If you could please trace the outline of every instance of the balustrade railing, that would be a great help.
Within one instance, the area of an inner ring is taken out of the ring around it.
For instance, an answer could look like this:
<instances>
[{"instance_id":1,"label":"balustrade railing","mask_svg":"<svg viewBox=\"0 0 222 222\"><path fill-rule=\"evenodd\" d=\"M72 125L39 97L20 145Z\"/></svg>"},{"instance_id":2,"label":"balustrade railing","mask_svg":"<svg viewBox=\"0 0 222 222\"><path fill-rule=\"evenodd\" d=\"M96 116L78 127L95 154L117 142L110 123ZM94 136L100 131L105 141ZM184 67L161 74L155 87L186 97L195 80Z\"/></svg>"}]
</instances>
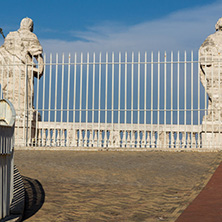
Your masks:
<instances>
[{"instance_id":1,"label":"balustrade railing","mask_svg":"<svg viewBox=\"0 0 222 222\"><path fill-rule=\"evenodd\" d=\"M210 120L204 121L208 113L208 96L200 80L200 64L197 53L189 52L179 53L146 53L129 53L94 53L67 55L54 55L44 56L44 73L42 79L34 78L31 69L19 69L21 65L29 68L29 64L16 64L14 69L12 64L7 76L0 75L0 79L8 78L2 82L9 82L11 87L2 89L0 96L15 95L18 105L15 136L17 146L58 146L85 147L156 148L215 148L220 146L220 130L208 132ZM24 77L18 80L19 86L15 90L11 84L15 84L15 75ZM30 95L34 91L34 101ZM216 111L209 109L211 114ZM34 81L34 85L27 85ZM10 77L14 80L10 82ZM20 82L25 80L24 84Z\"/></svg>"},{"instance_id":2,"label":"balustrade railing","mask_svg":"<svg viewBox=\"0 0 222 222\"><path fill-rule=\"evenodd\" d=\"M49 146L83 147L92 148L90 147L117 148L158 148L162 149L167 148L202 148L202 143L201 134L202 128L201 126L181 125L170 125L166 126L162 125L148 125L140 124L139 129L137 124L113 124L80 123L82 124L76 123L74 129L72 123L63 123L63 124L51 122L39 122L39 129L37 141L37 146Z\"/></svg>"}]
</instances>

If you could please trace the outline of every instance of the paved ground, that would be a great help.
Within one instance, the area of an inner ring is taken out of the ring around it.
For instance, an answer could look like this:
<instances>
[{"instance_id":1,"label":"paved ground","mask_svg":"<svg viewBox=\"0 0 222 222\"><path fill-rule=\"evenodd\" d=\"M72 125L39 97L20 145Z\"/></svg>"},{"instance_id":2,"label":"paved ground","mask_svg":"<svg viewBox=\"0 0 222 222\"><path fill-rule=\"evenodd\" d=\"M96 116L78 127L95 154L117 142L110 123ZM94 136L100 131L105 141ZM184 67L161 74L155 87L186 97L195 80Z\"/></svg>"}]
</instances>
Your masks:
<instances>
[{"instance_id":1,"label":"paved ground","mask_svg":"<svg viewBox=\"0 0 222 222\"><path fill-rule=\"evenodd\" d=\"M198 221L205 222L221 222L222 220L222 210L221 212L222 206L222 163L221 163L213 175L210 180L201 192L179 217L176 222L194 222Z\"/></svg>"},{"instance_id":2,"label":"paved ground","mask_svg":"<svg viewBox=\"0 0 222 222\"><path fill-rule=\"evenodd\" d=\"M35 205L35 209L39 209L38 204L41 208L37 213L31 212L32 207L29 208L26 221L91 221L130 221L150 221L174 221L196 196L206 184L221 161L221 153L173 152L85 152L63 151L15 151L15 162L21 174L25 176L26 180L26 185L28 184L33 196L29 199L30 205ZM43 207L40 206L44 200Z\"/></svg>"}]
</instances>

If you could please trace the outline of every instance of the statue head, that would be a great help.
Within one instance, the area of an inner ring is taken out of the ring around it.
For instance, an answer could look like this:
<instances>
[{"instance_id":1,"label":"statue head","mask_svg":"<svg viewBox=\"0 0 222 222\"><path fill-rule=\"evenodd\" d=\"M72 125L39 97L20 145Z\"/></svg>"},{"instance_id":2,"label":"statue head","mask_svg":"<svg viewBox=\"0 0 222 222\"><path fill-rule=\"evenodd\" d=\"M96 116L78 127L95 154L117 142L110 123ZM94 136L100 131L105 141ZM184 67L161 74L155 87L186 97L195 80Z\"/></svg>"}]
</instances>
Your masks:
<instances>
[{"instance_id":1,"label":"statue head","mask_svg":"<svg viewBox=\"0 0 222 222\"><path fill-rule=\"evenodd\" d=\"M215 26L216 31L221 30L222 30L222 16L217 22Z\"/></svg>"},{"instance_id":2,"label":"statue head","mask_svg":"<svg viewBox=\"0 0 222 222\"><path fill-rule=\"evenodd\" d=\"M33 25L33 20L27 17L23 19L22 20L20 24L20 30L28 30L32 32L33 32L33 27L34 23Z\"/></svg>"}]
</instances>

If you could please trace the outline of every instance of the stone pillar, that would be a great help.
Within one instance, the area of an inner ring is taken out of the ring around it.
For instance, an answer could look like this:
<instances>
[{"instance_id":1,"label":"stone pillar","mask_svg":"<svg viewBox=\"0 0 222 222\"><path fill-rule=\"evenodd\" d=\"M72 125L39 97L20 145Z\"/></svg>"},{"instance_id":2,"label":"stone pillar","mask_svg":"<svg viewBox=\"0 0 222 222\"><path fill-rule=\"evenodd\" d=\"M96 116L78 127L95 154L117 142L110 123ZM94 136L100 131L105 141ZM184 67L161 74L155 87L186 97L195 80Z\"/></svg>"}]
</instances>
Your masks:
<instances>
[{"instance_id":1,"label":"stone pillar","mask_svg":"<svg viewBox=\"0 0 222 222\"><path fill-rule=\"evenodd\" d=\"M202 126L203 131L202 132L202 143L203 147L208 148L218 148L220 145L219 141L222 141L222 132L220 128L221 123L222 119L222 111L221 113L222 105L222 18L220 18L215 26L216 32L207 37L208 38L204 41L199 50L200 74L200 78L203 85L209 97L207 114L203 117Z\"/></svg>"}]
</instances>

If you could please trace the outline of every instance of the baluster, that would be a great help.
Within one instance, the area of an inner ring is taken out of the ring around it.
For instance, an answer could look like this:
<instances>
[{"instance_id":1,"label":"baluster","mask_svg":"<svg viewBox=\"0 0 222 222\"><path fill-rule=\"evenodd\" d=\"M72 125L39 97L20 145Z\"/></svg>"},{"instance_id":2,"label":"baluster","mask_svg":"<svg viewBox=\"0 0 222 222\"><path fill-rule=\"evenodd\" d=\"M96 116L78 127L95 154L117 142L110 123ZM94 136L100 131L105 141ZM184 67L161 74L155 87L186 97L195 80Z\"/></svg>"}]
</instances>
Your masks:
<instances>
[{"instance_id":1,"label":"baluster","mask_svg":"<svg viewBox=\"0 0 222 222\"><path fill-rule=\"evenodd\" d=\"M196 148L197 147L196 142L196 133L192 133L192 145L191 143L192 147L192 148Z\"/></svg>"},{"instance_id":2,"label":"baluster","mask_svg":"<svg viewBox=\"0 0 222 222\"><path fill-rule=\"evenodd\" d=\"M65 131L67 130L63 129L61 131L61 146L65 146Z\"/></svg>"},{"instance_id":3,"label":"baluster","mask_svg":"<svg viewBox=\"0 0 222 222\"><path fill-rule=\"evenodd\" d=\"M130 136L130 132L131 132L132 135L132 131L128 131L126 131L126 137L127 135L126 142L126 147L130 147L130 140L131 140Z\"/></svg>"},{"instance_id":4,"label":"baluster","mask_svg":"<svg viewBox=\"0 0 222 222\"><path fill-rule=\"evenodd\" d=\"M92 145L92 141L93 137L92 133L94 132L91 130L87 130L87 137L86 142L86 146L91 147Z\"/></svg>"},{"instance_id":5,"label":"baluster","mask_svg":"<svg viewBox=\"0 0 222 222\"><path fill-rule=\"evenodd\" d=\"M113 130L112 131L112 142L111 146L114 147L119 147L119 131Z\"/></svg>"},{"instance_id":6,"label":"baluster","mask_svg":"<svg viewBox=\"0 0 222 222\"><path fill-rule=\"evenodd\" d=\"M144 131L141 131L142 135L141 142L141 148L144 148L145 146L145 136L146 136Z\"/></svg>"},{"instance_id":7,"label":"baluster","mask_svg":"<svg viewBox=\"0 0 222 222\"><path fill-rule=\"evenodd\" d=\"M42 129L39 129L38 140L39 147L40 146L42 146ZM16 135L15 134L15 136L16 136Z\"/></svg>"},{"instance_id":8,"label":"baluster","mask_svg":"<svg viewBox=\"0 0 222 222\"><path fill-rule=\"evenodd\" d=\"M176 148L180 148L180 138L179 137L180 133L178 132L176 132Z\"/></svg>"},{"instance_id":9,"label":"baluster","mask_svg":"<svg viewBox=\"0 0 222 222\"><path fill-rule=\"evenodd\" d=\"M71 129L67 130L67 139L66 146L73 146L73 141L74 133L72 127Z\"/></svg>"},{"instance_id":10,"label":"baluster","mask_svg":"<svg viewBox=\"0 0 222 222\"><path fill-rule=\"evenodd\" d=\"M169 138L170 132L163 132L165 133L166 141L165 147L168 148L170 147L170 139Z\"/></svg>"},{"instance_id":11,"label":"baluster","mask_svg":"<svg viewBox=\"0 0 222 222\"><path fill-rule=\"evenodd\" d=\"M151 138L150 131L146 131L147 135L146 140L146 147L149 148L151 147Z\"/></svg>"},{"instance_id":12,"label":"baluster","mask_svg":"<svg viewBox=\"0 0 222 222\"><path fill-rule=\"evenodd\" d=\"M187 134L187 148L191 148L191 133L189 131Z\"/></svg>"},{"instance_id":13,"label":"baluster","mask_svg":"<svg viewBox=\"0 0 222 222\"><path fill-rule=\"evenodd\" d=\"M137 131L137 147L136 145L137 148L142 147L139 145L141 145L140 132L141 131Z\"/></svg>"},{"instance_id":14,"label":"baluster","mask_svg":"<svg viewBox=\"0 0 222 222\"><path fill-rule=\"evenodd\" d=\"M52 129L52 143L51 141L52 146L56 146L56 130L54 129Z\"/></svg>"},{"instance_id":15,"label":"baluster","mask_svg":"<svg viewBox=\"0 0 222 222\"><path fill-rule=\"evenodd\" d=\"M83 142L83 146L86 147L87 147L88 139L88 131L86 128L84 131Z\"/></svg>"},{"instance_id":16,"label":"baluster","mask_svg":"<svg viewBox=\"0 0 222 222\"><path fill-rule=\"evenodd\" d=\"M121 134L123 134L123 131L120 130L119 133L119 140L118 141L119 145L118 143L119 147L123 147L123 138L122 140L123 136L121 139Z\"/></svg>"},{"instance_id":17,"label":"baluster","mask_svg":"<svg viewBox=\"0 0 222 222\"><path fill-rule=\"evenodd\" d=\"M111 134L111 131L109 130L107 130L107 147L114 147L112 146L113 142L113 138Z\"/></svg>"},{"instance_id":18,"label":"baluster","mask_svg":"<svg viewBox=\"0 0 222 222\"><path fill-rule=\"evenodd\" d=\"M124 129L123 131L122 143L122 147L126 147L126 131Z\"/></svg>"},{"instance_id":19,"label":"baluster","mask_svg":"<svg viewBox=\"0 0 222 222\"><path fill-rule=\"evenodd\" d=\"M136 131L132 130L131 131L131 135L130 139L131 139L129 146L133 148L135 147L136 141ZM129 132L130 132L130 131L129 130Z\"/></svg>"},{"instance_id":20,"label":"baluster","mask_svg":"<svg viewBox=\"0 0 222 222\"><path fill-rule=\"evenodd\" d=\"M83 141L83 131L81 128L79 131L79 144L80 148L82 146L84 146Z\"/></svg>"},{"instance_id":21,"label":"baluster","mask_svg":"<svg viewBox=\"0 0 222 222\"><path fill-rule=\"evenodd\" d=\"M101 129L99 132L99 147L102 147L103 143L103 137L102 139L103 134L102 136L103 132Z\"/></svg>"},{"instance_id":22,"label":"baluster","mask_svg":"<svg viewBox=\"0 0 222 222\"><path fill-rule=\"evenodd\" d=\"M174 132L172 132L171 140L172 142L171 141L172 147L173 148L177 147L176 146L176 141L175 137L176 133Z\"/></svg>"},{"instance_id":23,"label":"baluster","mask_svg":"<svg viewBox=\"0 0 222 222\"><path fill-rule=\"evenodd\" d=\"M163 144L162 132L158 131L157 132L157 137L156 142L157 148L162 148Z\"/></svg>"},{"instance_id":24,"label":"baluster","mask_svg":"<svg viewBox=\"0 0 222 222\"><path fill-rule=\"evenodd\" d=\"M151 147L154 148L155 148L156 139L155 136L155 131L153 131L151 137Z\"/></svg>"},{"instance_id":25,"label":"baluster","mask_svg":"<svg viewBox=\"0 0 222 222\"><path fill-rule=\"evenodd\" d=\"M182 148L185 148L186 146L186 133L184 132L182 132L182 136L181 143Z\"/></svg>"},{"instance_id":26,"label":"baluster","mask_svg":"<svg viewBox=\"0 0 222 222\"><path fill-rule=\"evenodd\" d=\"M104 136L103 143L103 147L107 147L107 132L108 131L104 130Z\"/></svg>"},{"instance_id":27,"label":"baluster","mask_svg":"<svg viewBox=\"0 0 222 222\"><path fill-rule=\"evenodd\" d=\"M46 130L48 129L43 129L43 146L46 146L46 138L47 140L46 135Z\"/></svg>"},{"instance_id":28,"label":"baluster","mask_svg":"<svg viewBox=\"0 0 222 222\"><path fill-rule=\"evenodd\" d=\"M55 139L56 146L60 146L60 129L55 129L56 137L56 141Z\"/></svg>"},{"instance_id":29,"label":"baluster","mask_svg":"<svg viewBox=\"0 0 222 222\"><path fill-rule=\"evenodd\" d=\"M94 130L94 137L92 145L94 147L98 146L98 130Z\"/></svg>"},{"instance_id":30,"label":"baluster","mask_svg":"<svg viewBox=\"0 0 222 222\"><path fill-rule=\"evenodd\" d=\"M78 134L79 130L74 130L74 135L73 140L74 138L73 146L76 147L78 146Z\"/></svg>"},{"instance_id":31,"label":"baluster","mask_svg":"<svg viewBox=\"0 0 222 222\"><path fill-rule=\"evenodd\" d=\"M51 146L51 129L48 129L48 133L46 142L46 146Z\"/></svg>"}]
</instances>

